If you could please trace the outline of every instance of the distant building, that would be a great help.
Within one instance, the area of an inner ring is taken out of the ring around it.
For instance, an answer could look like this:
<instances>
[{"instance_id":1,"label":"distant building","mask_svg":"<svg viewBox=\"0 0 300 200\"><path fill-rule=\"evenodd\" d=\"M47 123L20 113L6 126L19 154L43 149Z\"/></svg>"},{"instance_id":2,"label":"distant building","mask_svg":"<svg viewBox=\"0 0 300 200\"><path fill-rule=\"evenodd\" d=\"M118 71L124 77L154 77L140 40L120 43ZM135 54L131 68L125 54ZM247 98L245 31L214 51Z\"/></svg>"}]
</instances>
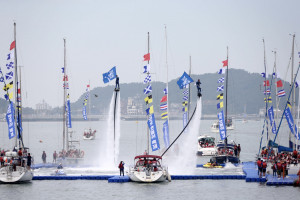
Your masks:
<instances>
[{"instance_id":1,"label":"distant building","mask_svg":"<svg viewBox=\"0 0 300 200\"><path fill-rule=\"evenodd\" d=\"M42 100L42 103L40 103L36 104L36 111L35 109L36 113L37 114L38 114L42 115L47 113L48 110L49 112L52 108L50 105L45 102L45 100Z\"/></svg>"},{"instance_id":2,"label":"distant building","mask_svg":"<svg viewBox=\"0 0 300 200\"><path fill-rule=\"evenodd\" d=\"M137 95L133 97L128 97L126 112L128 112L125 114L130 115L140 115L144 113L143 110L143 106L140 100L140 95Z\"/></svg>"}]
</instances>

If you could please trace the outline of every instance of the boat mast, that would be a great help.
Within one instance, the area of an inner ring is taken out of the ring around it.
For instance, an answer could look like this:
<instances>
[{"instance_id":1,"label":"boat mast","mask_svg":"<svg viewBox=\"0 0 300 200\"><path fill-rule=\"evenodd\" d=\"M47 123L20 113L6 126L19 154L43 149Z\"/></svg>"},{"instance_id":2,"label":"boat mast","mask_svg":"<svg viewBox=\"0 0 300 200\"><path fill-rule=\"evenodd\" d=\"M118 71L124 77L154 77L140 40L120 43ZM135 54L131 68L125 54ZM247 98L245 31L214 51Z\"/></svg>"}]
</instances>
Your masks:
<instances>
[{"instance_id":1,"label":"boat mast","mask_svg":"<svg viewBox=\"0 0 300 200\"><path fill-rule=\"evenodd\" d=\"M14 71L15 77L15 92L14 90L15 98L15 109L17 109L17 115L15 115L15 119L17 130L17 135L15 141L15 147L19 148L22 145L18 144L18 140L20 132L20 128L18 123L19 109L19 105L17 99L18 83L18 72L17 55L17 49L16 32L16 24L14 21L14 40L15 44L14 53L14 57L15 73Z\"/></svg>"},{"instance_id":2,"label":"boat mast","mask_svg":"<svg viewBox=\"0 0 300 200\"><path fill-rule=\"evenodd\" d=\"M293 73L294 65L294 48L295 34L293 34L292 46L291 63L291 86L293 86L294 82L293 84L294 71ZM294 111L295 101L295 88L294 91L292 94L292 101L290 102L292 107L291 111L292 113L292 117L294 113L294 116L296 117L296 115ZM294 144L292 147L291 144L291 136L292 134L290 130L289 135L289 147L294 149ZM297 118L295 118L293 118L295 119Z\"/></svg>"},{"instance_id":3,"label":"boat mast","mask_svg":"<svg viewBox=\"0 0 300 200\"><path fill-rule=\"evenodd\" d=\"M267 123L266 127L267 141L267 145L269 140L268 127L267 110L268 108L269 94L267 94L267 77L266 62L265 44L264 38L263 40L264 54L264 61L265 77L265 85L264 83L265 89L265 98L266 96L265 100L266 104L265 119L266 123Z\"/></svg>"},{"instance_id":4,"label":"boat mast","mask_svg":"<svg viewBox=\"0 0 300 200\"><path fill-rule=\"evenodd\" d=\"M148 155L150 152L149 151L150 137L149 130L149 126L147 129L147 151ZM150 36L148 31L148 55L150 52ZM147 122L149 119L149 115L147 115ZM147 75L151 74L150 73L148 69ZM149 108L149 104L147 104L147 108ZM149 66L149 60L147 61L148 63Z\"/></svg>"},{"instance_id":5,"label":"boat mast","mask_svg":"<svg viewBox=\"0 0 300 200\"><path fill-rule=\"evenodd\" d=\"M189 84L189 88L188 92L189 90L188 101L188 113L187 122L189 120L190 106L190 92L191 94L190 89L190 82ZM189 75L191 78L191 66L192 68L191 61L191 55L189 58L190 63L189 61L190 65L189 70Z\"/></svg>"},{"instance_id":6,"label":"boat mast","mask_svg":"<svg viewBox=\"0 0 300 200\"><path fill-rule=\"evenodd\" d=\"M166 53L165 51L166 55L166 61L167 77L166 87L167 91L167 114L168 112L167 117L167 124L169 133L170 133L169 120L169 113L170 115L169 110L169 105L170 107L169 103L169 99L168 94L169 96L168 83L168 66L167 51L167 28L165 24L165 35L166 49Z\"/></svg>"},{"instance_id":7,"label":"boat mast","mask_svg":"<svg viewBox=\"0 0 300 200\"><path fill-rule=\"evenodd\" d=\"M228 67L229 63L228 58L228 45L227 47L227 63L226 78L226 83L225 98L225 129L226 127L227 121L227 117L228 107L227 109L228 103L227 97L228 95ZM223 142L225 143L225 152L227 149L227 142ZM225 140L227 141L227 133L225 136Z\"/></svg>"},{"instance_id":8,"label":"boat mast","mask_svg":"<svg viewBox=\"0 0 300 200\"><path fill-rule=\"evenodd\" d=\"M90 79L89 81L88 94L88 100L89 98L88 102L89 108L88 107L89 111L90 116L91 116L90 112L91 114L91 100L92 98L90 94ZM89 116L88 120L90 123L91 120ZM88 114L87 115L88 117Z\"/></svg>"},{"instance_id":9,"label":"boat mast","mask_svg":"<svg viewBox=\"0 0 300 200\"><path fill-rule=\"evenodd\" d=\"M66 66L67 68L66 59L66 40L64 37L63 41L64 39L64 80L63 78L64 84L64 92L63 96L64 94L63 103L63 150L68 150L67 145L68 145L66 141L68 140L65 138L69 137L66 135L67 131L68 127L67 129L66 122L66 86L67 88L66 83L67 85L66 77L67 73L65 72L67 71Z\"/></svg>"},{"instance_id":10,"label":"boat mast","mask_svg":"<svg viewBox=\"0 0 300 200\"><path fill-rule=\"evenodd\" d=\"M277 94L278 93L278 89L279 88L275 87L275 91L276 105L275 119L278 120L278 116L279 98ZM274 51L273 51L275 59L274 60L274 67L275 79L275 83L277 83L277 73L276 62L277 54L276 50Z\"/></svg>"}]
</instances>

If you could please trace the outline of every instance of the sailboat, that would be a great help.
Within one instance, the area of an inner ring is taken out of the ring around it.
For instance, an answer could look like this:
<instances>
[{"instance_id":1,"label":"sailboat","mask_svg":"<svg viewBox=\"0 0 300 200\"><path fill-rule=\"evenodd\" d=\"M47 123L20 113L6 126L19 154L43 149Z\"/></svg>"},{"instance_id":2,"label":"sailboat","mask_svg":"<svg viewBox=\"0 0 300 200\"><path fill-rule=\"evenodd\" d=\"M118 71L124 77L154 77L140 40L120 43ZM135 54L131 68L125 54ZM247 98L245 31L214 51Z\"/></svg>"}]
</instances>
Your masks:
<instances>
[{"instance_id":1,"label":"sailboat","mask_svg":"<svg viewBox=\"0 0 300 200\"><path fill-rule=\"evenodd\" d=\"M275 125L275 131L273 131L273 126L272 129L273 133L276 134L273 141L271 139L268 134L268 128L267 131L267 143L266 147L261 147L263 132L262 133L259 152L257 156L264 156L268 155L266 149L271 148L273 149L275 153L278 151L278 153L285 152L293 152L293 150L299 151L300 149L300 145L298 145L299 135L297 125L294 120L297 119L296 115L296 111L297 109L295 105L296 103L296 81L300 65L299 67L298 65L298 69L296 74L294 74L294 49L295 39L295 35L294 33L293 38L292 51L290 59L291 61L291 87L285 107L279 124L277 130ZM287 147L275 143L277 138L277 137L284 115L287 120L288 125L290 129L289 134L289 146ZM266 112L266 117L265 121L266 123L266 127L268 127L267 119L267 115L269 115L270 114ZM278 109L278 100L277 102L277 111ZM276 60L276 52L275 54L275 62ZM276 66L274 63L274 67L276 70ZM282 90L276 94L280 94ZM260 154L260 150L266 150L261 152ZM282 87L277 85L276 90L277 88L278 87ZM298 105L298 112L299 110L299 103ZM299 118L299 112L298 114L298 120ZM274 124L271 121L270 124ZM277 84L277 80L276 78L276 82Z\"/></svg>"},{"instance_id":2,"label":"sailboat","mask_svg":"<svg viewBox=\"0 0 300 200\"><path fill-rule=\"evenodd\" d=\"M64 60L63 75L64 73L63 80L64 84L63 85L64 92L63 105L63 148L61 152L59 152L59 161L63 162L72 163L78 163L78 161L83 160L84 156L84 151L81 150L77 147L81 145L79 140L73 140L73 133L71 119L70 97L69 93L68 92L69 88L67 71L66 54L66 39L64 39Z\"/></svg>"},{"instance_id":3,"label":"sailboat","mask_svg":"<svg viewBox=\"0 0 300 200\"><path fill-rule=\"evenodd\" d=\"M9 135L11 140L14 136L15 139L14 150L5 152L2 158L4 162L3 166L1 163L0 174L0 182L8 183L25 182L31 181L33 177L33 174L30 168L27 164L31 163L31 157L29 152L29 148L24 146L23 138L22 123L21 100L21 80L20 71L18 71L17 58L17 53L16 30L16 23L14 23L14 40L11 45L10 50L14 50L14 61L10 61L10 63L7 69L12 71L14 75L15 91L15 104L11 101L10 96L14 93L9 91L13 86L13 82L5 83L1 69L2 80L5 84L4 88L6 89L7 100L9 101L8 111L6 117L8 121ZM6 82L10 79L6 77ZM15 109L17 110L16 115L15 114ZM9 55L9 61L11 54ZM10 72L6 73L9 74Z\"/></svg>"},{"instance_id":4,"label":"sailboat","mask_svg":"<svg viewBox=\"0 0 300 200\"><path fill-rule=\"evenodd\" d=\"M217 143L218 155L211 158L210 162L212 163L217 162L215 163L220 164L228 162L235 163L239 163L240 161L238 157L234 155L234 146L236 146L235 142L232 140L228 141L228 136L226 132L227 130L227 124L229 120L227 116L228 110L228 105L227 107L228 101L228 64L228 46L227 48L227 58L223 63L223 67L226 66L226 80L225 78L226 83L225 98L225 119L224 121L223 110L218 114L219 120L219 124L221 124L221 121L223 126L217 127L219 128L221 140ZM223 100L223 95L222 98Z\"/></svg>"},{"instance_id":5,"label":"sailboat","mask_svg":"<svg viewBox=\"0 0 300 200\"><path fill-rule=\"evenodd\" d=\"M228 118L226 121L226 130L234 130L235 127L234 127L233 123L232 118ZM219 122L217 121L215 122L211 125L211 132L217 132L215 133L219 132Z\"/></svg>"},{"instance_id":6,"label":"sailboat","mask_svg":"<svg viewBox=\"0 0 300 200\"><path fill-rule=\"evenodd\" d=\"M149 103L148 106L149 115L147 115L149 129L147 129L147 151L143 155L139 155L134 158L134 166L129 167L128 175L132 181L137 182L149 183L166 181L167 179L171 180L168 172L168 168L162 165L162 157L155 155L148 155L149 149L149 145L150 143L149 138L150 134L151 134L151 143L152 151L159 150L159 143L155 123L154 114L150 114L153 106L149 107ZM144 57L144 61L148 61L148 67L149 65L150 56L149 47L149 41L150 37L148 31L148 53ZM148 81L148 85L145 90L152 88ZM151 77L148 69L147 73L147 77ZM151 126L151 133L149 134L149 130ZM146 94L150 93L146 91L147 93L143 92ZM152 95L151 97L151 103L152 101Z\"/></svg>"},{"instance_id":7,"label":"sailboat","mask_svg":"<svg viewBox=\"0 0 300 200\"><path fill-rule=\"evenodd\" d=\"M86 110L87 103L88 103L89 113L91 112L90 105L91 107L91 98L90 96L90 100L88 100L90 95L90 82L87 86L86 93L83 105L84 105L83 108L83 116L84 120L88 120L90 121L90 119L88 119L87 113ZM94 130L90 128L89 129L85 129L84 131L83 138L85 140L94 140L96 136L96 130Z\"/></svg>"}]
</instances>

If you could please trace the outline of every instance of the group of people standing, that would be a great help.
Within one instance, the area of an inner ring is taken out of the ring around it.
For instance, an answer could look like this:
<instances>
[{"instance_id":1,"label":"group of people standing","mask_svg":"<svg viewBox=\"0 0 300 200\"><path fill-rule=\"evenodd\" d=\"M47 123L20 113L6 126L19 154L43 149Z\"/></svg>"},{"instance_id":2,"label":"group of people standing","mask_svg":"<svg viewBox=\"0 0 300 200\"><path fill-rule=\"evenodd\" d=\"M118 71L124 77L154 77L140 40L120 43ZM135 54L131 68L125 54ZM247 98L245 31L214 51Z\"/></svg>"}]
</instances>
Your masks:
<instances>
[{"instance_id":1,"label":"group of people standing","mask_svg":"<svg viewBox=\"0 0 300 200\"><path fill-rule=\"evenodd\" d=\"M8 157L5 153L10 151L5 151L4 149L0 151L0 161L1 167L6 167L4 166L12 165L15 170L17 165L18 166L26 167L30 170L33 159L30 153L28 153L26 149L21 148L20 147L18 151L17 148L14 148L13 152L16 152L13 154L12 152Z\"/></svg>"}]
</instances>

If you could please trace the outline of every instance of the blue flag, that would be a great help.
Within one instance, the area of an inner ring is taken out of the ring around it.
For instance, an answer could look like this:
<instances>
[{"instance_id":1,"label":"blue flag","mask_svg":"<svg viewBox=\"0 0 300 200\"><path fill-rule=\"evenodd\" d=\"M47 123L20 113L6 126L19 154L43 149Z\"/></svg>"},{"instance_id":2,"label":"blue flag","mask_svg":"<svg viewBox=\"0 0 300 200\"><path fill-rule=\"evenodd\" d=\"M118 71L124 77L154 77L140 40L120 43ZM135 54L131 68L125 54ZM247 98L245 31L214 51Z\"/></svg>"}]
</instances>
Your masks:
<instances>
[{"instance_id":1,"label":"blue flag","mask_svg":"<svg viewBox=\"0 0 300 200\"><path fill-rule=\"evenodd\" d=\"M225 123L223 110L218 114L219 124L219 129L221 141L222 139L223 141L226 137L226 128Z\"/></svg>"},{"instance_id":2,"label":"blue flag","mask_svg":"<svg viewBox=\"0 0 300 200\"><path fill-rule=\"evenodd\" d=\"M84 105L82 113L83 115L84 120L87 120L86 105L85 107Z\"/></svg>"},{"instance_id":3,"label":"blue flag","mask_svg":"<svg viewBox=\"0 0 300 200\"><path fill-rule=\"evenodd\" d=\"M15 127L15 123L14 114L15 114L14 110L14 106L12 102L11 102L8 107L6 117L7 122L8 126L8 133L9 139L11 139L16 136Z\"/></svg>"},{"instance_id":4,"label":"blue flag","mask_svg":"<svg viewBox=\"0 0 300 200\"><path fill-rule=\"evenodd\" d=\"M144 94L148 94L148 93L152 92L152 88L151 85L148 85L144 90Z\"/></svg>"},{"instance_id":5,"label":"blue flag","mask_svg":"<svg viewBox=\"0 0 300 200\"><path fill-rule=\"evenodd\" d=\"M293 134L294 134L296 138L297 128L295 124L294 123L292 115L289 107L288 106L284 112L287 122L292 133ZM295 130L296 130L295 132L293 127L295 126Z\"/></svg>"},{"instance_id":6,"label":"blue flag","mask_svg":"<svg viewBox=\"0 0 300 200\"><path fill-rule=\"evenodd\" d=\"M155 151L160 149L159 139L158 136L156 126L154 114L150 115L149 114L149 118L147 123L149 128L149 130L151 141L151 145L152 151Z\"/></svg>"},{"instance_id":7,"label":"blue flag","mask_svg":"<svg viewBox=\"0 0 300 200\"><path fill-rule=\"evenodd\" d=\"M168 124L168 120L166 120L163 125L163 132L164 136L163 134L164 140L165 148L168 148L170 144L169 139L169 131Z\"/></svg>"},{"instance_id":8,"label":"blue flag","mask_svg":"<svg viewBox=\"0 0 300 200\"><path fill-rule=\"evenodd\" d=\"M68 128L72 128L71 117L71 111L70 104L70 100L67 100L67 107L66 105L67 111L67 120L66 121Z\"/></svg>"},{"instance_id":9,"label":"blue flag","mask_svg":"<svg viewBox=\"0 0 300 200\"><path fill-rule=\"evenodd\" d=\"M270 121L270 122L272 129L273 134L276 134L276 126L274 118L273 106L272 106L268 109L268 113Z\"/></svg>"},{"instance_id":10,"label":"blue flag","mask_svg":"<svg viewBox=\"0 0 300 200\"><path fill-rule=\"evenodd\" d=\"M192 82L194 82L192 78L185 72L184 72L182 76L181 76L177 82L178 85L180 89L182 89L187 85Z\"/></svg>"},{"instance_id":11,"label":"blue flag","mask_svg":"<svg viewBox=\"0 0 300 200\"><path fill-rule=\"evenodd\" d=\"M188 120L187 117L187 112L184 112L183 115L183 129L186 125ZM187 132L187 128L186 127L185 132Z\"/></svg>"},{"instance_id":12,"label":"blue flag","mask_svg":"<svg viewBox=\"0 0 300 200\"><path fill-rule=\"evenodd\" d=\"M107 83L115 78L116 78L116 67L114 66L111 70L106 73L103 73L103 82L106 83Z\"/></svg>"},{"instance_id":13,"label":"blue flag","mask_svg":"<svg viewBox=\"0 0 300 200\"><path fill-rule=\"evenodd\" d=\"M149 64L145 66L144 67L144 72L142 73L146 73L150 72L150 65Z\"/></svg>"}]
</instances>

